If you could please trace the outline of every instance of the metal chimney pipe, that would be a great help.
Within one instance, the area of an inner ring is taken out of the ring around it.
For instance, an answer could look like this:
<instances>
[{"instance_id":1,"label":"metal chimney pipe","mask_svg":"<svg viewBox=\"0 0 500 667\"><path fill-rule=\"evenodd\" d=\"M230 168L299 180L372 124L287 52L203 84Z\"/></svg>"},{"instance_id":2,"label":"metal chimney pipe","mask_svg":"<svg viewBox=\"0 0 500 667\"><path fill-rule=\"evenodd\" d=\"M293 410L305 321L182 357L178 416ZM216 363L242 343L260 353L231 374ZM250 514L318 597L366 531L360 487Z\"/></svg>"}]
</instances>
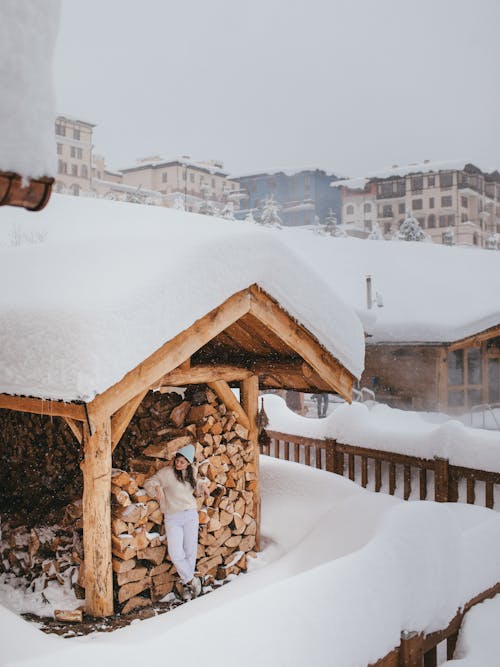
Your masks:
<instances>
[{"instance_id":1,"label":"metal chimney pipe","mask_svg":"<svg viewBox=\"0 0 500 667\"><path fill-rule=\"evenodd\" d=\"M366 275L366 287L367 309L371 309L373 304L372 289L372 278L369 274L367 277Z\"/></svg>"}]
</instances>

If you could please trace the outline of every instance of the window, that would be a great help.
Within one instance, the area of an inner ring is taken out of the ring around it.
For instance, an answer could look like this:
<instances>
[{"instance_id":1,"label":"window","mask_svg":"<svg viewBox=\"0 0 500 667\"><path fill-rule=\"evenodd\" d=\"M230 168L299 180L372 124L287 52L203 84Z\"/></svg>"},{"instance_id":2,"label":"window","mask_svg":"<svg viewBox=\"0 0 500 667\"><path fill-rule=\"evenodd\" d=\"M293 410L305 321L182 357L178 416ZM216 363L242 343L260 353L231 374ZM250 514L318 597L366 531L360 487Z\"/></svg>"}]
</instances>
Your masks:
<instances>
[{"instance_id":1,"label":"window","mask_svg":"<svg viewBox=\"0 0 500 667\"><path fill-rule=\"evenodd\" d=\"M434 187L435 185L435 176L433 175L427 177L427 183L428 187Z\"/></svg>"},{"instance_id":2,"label":"window","mask_svg":"<svg viewBox=\"0 0 500 667\"><path fill-rule=\"evenodd\" d=\"M441 206L444 207L451 207L452 205L452 197L450 196L445 196L441 197Z\"/></svg>"},{"instance_id":3,"label":"window","mask_svg":"<svg viewBox=\"0 0 500 667\"><path fill-rule=\"evenodd\" d=\"M419 175L417 176L412 176L411 179L411 188L412 192L421 192L423 188L423 176Z\"/></svg>"},{"instance_id":4,"label":"window","mask_svg":"<svg viewBox=\"0 0 500 667\"><path fill-rule=\"evenodd\" d=\"M448 407L466 407L470 408L475 405L479 404L483 401L482 368L482 360L480 348L469 348L456 350L448 354Z\"/></svg>"},{"instance_id":5,"label":"window","mask_svg":"<svg viewBox=\"0 0 500 667\"><path fill-rule=\"evenodd\" d=\"M468 198L465 196L461 196L461 205L463 208L467 208L468 206Z\"/></svg>"},{"instance_id":6,"label":"window","mask_svg":"<svg viewBox=\"0 0 500 667\"><path fill-rule=\"evenodd\" d=\"M372 209L372 205L369 203L365 203L363 207L364 214L365 213L370 213Z\"/></svg>"},{"instance_id":7,"label":"window","mask_svg":"<svg viewBox=\"0 0 500 667\"><path fill-rule=\"evenodd\" d=\"M384 234L389 235L391 231L391 223L386 223L388 222L384 223Z\"/></svg>"},{"instance_id":8,"label":"window","mask_svg":"<svg viewBox=\"0 0 500 667\"><path fill-rule=\"evenodd\" d=\"M195 175L194 173L190 173L190 182L193 183L195 182Z\"/></svg>"},{"instance_id":9,"label":"window","mask_svg":"<svg viewBox=\"0 0 500 667\"><path fill-rule=\"evenodd\" d=\"M71 175L74 176L78 176L78 166L74 164L72 164L71 167Z\"/></svg>"},{"instance_id":10,"label":"window","mask_svg":"<svg viewBox=\"0 0 500 667\"><path fill-rule=\"evenodd\" d=\"M436 226L436 219L434 214L430 214L428 217L427 222L427 227L430 228L435 228Z\"/></svg>"},{"instance_id":11,"label":"window","mask_svg":"<svg viewBox=\"0 0 500 667\"><path fill-rule=\"evenodd\" d=\"M59 160L58 163L58 173L65 174L67 173L67 163L61 160Z\"/></svg>"},{"instance_id":12,"label":"window","mask_svg":"<svg viewBox=\"0 0 500 667\"><path fill-rule=\"evenodd\" d=\"M80 186L76 184L75 184L71 186L71 191L74 196L79 196L80 190Z\"/></svg>"},{"instance_id":13,"label":"window","mask_svg":"<svg viewBox=\"0 0 500 667\"><path fill-rule=\"evenodd\" d=\"M426 218L422 217L417 218L417 219L422 229L423 228L424 230L425 226L425 219Z\"/></svg>"},{"instance_id":14,"label":"window","mask_svg":"<svg viewBox=\"0 0 500 667\"><path fill-rule=\"evenodd\" d=\"M393 216L393 212L392 207L391 205L385 205L383 206L382 217L391 217Z\"/></svg>"},{"instance_id":15,"label":"window","mask_svg":"<svg viewBox=\"0 0 500 667\"><path fill-rule=\"evenodd\" d=\"M435 205L435 201L433 197L432 197L430 198L429 199L429 208L433 209Z\"/></svg>"},{"instance_id":16,"label":"window","mask_svg":"<svg viewBox=\"0 0 500 667\"><path fill-rule=\"evenodd\" d=\"M211 185L214 190L215 190L216 186L216 183L215 178L212 178L211 181Z\"/></svg>"},{"instance_id":17,"label":"window","mask_svg":"<svg viewBox=\"0 0 500 667\"><path fill-rule=\"evenodd\" d=\"M412 210L422 210L423 206L423 200L421 199L415 199L413 200L412 201Z\"/></svg>"},{"instance_id":18,"label":"window","mask_svg":"<svg viewBox=\"0 0 500 667\"><path fill-rule=\"evenodd\" d=\"M62 155L63 149L63 145L61 143L57 143L57 153L58 155Z\"/></svg>"},{"instance_id":19,"label":"window","mask_svg":"<svg viewBox=\"0 0 500 667\"><path fill-rule=\"evenodd\" d=\"M441 189L446 189L452 187L453 183L453 172L441 172L440 175L440 185Z\"/></svg>"},{"instance_id":20,"label":"window","mask_svg":"<svg viewBox=\"0 0 500 667\"><path fill-rule=\"evenodd\" d=\"M398 208L398 213L400 214L404 214L405 212L405 204L403 203L399 203Z\"/></svg>"},{"instance_id":21,"label":"window","mask_svg":"<svg viewBox=\"0 0 500 667\"><path fill-rule=\"evenodd\" d=\"M354 206L352 205L348 205L346 208L346 215L353 215L354 213Z\"/></svg>"},{"instance_id":22,"label":"window","mask_svg":"<svg viewBox=\"0 0 500 667\"><path fill-rule=\"evenodd\" d=\"M76 157L76 148L73 146L71 146L70 151L70 155L72 158Z\"/></svg>"},{"instance_id":23,"label":"window","mask_svg":"<svg viewBox=\"0 0 500 667\"><path fill-rule=\"evenodd\" d=\"M372 231L372 221L368 220L365 220L364 223L364 229L367 231Z\"/></svg>"},{"instance_id":24,"label":"window","mask_svg":"<svg viewBox=\"0 0 500 667\"><path fill-rule=\"evenodd\" d=\"M87 179L88 177L88 169L86 165L82 165L81 168L81 177Z\"/></svg>"},{"instance_id":25,"label":"window","mask_svg":"<svg viewBox=\"0 0 500 667\"><path fill-rule=\"evenodd\" d=\"M81 148L77 148L77 157L78 159L82 159L83 157L83 149Z\"/></svg>"},{"instance_id":26,"label":"window","mask_svg":"<svg viewBox=\"0 0 500 667\"><path fill-rule=\"evenodd\" d=\"M60 124L56 124L56 135L63 136L67 135L66 134L66 130L65 126Z\"/></svg>"},{"instance_id":27,"label":"window","mask_svg":"<svg viewBox=\"0 0 500 667\"><path fill-rule=\"evenodd\" d=\"M162 182L165 183L167 182L168 178L168 174L167 172L163 172L162 175Z\"/></svg>"},{"instance_id":28,"label":"window","mask_svg":"<svg viewBox=\"0 0 500 667\"><path fill-rule=\"evenodd\" d=\"M81 133L80 129L73 129L73 139L78 140L80 140Z\"/></svg>"},{"instance_id":29,"label":"window","mask_svg":"<svg viewBox=\"0 0 500 667\"><path fill-rule=\"evenodd\" d=\"M459 386L464 384L464 350L456 350L448 353L448 386Z\"/></svg>"},{"instance_id":30,"label":"window","mask_svg":"<svg viewBox=\"0 0 500 667\"><path fill-rule=\"evenodd\" d=\"M440 215L439 218L439 226L440 228L444 227L453 226L455 225L455 215Z\"/></svg>"},{"instance_id":31,"label":"window","mask_svg":"<svg viewBox=\"0 0 500 667\"><path fill-rule=\"evenodd\" d=\"M406 188L404 179L398 179L400 180L388 181L383 181L378 183L377 190L378 196L382 198L391 197L397 197L404 196L406 192Z\"/></svg>"}]
</instances>

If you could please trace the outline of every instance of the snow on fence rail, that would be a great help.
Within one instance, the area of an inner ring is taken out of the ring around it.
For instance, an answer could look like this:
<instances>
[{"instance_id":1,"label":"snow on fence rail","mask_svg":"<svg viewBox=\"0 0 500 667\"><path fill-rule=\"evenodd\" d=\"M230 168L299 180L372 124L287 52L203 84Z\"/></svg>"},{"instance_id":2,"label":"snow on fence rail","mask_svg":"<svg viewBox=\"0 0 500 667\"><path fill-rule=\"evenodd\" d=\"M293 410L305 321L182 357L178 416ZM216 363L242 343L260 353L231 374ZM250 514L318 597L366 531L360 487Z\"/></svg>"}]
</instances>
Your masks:
<instances>
[{"instance_id":1,"label":"snow on fence rail","mask_svg":"<svg viewBox=\"0 0 500 667\"><path fill-rule=\"evenodd\" d=\"M493 509L500 501L500 473L453 465L447 459L437 457L429 459L394 452L378 450L347 444L340 443L332 439L318 439L267 430L268 442L261 445L261 452L288 461L293 461L346 476L353 481L372 491L399 495L406 500L413 499L425 500L434 498L437 502L463 502L480 505Z\"/></svg>"}]
</instances>

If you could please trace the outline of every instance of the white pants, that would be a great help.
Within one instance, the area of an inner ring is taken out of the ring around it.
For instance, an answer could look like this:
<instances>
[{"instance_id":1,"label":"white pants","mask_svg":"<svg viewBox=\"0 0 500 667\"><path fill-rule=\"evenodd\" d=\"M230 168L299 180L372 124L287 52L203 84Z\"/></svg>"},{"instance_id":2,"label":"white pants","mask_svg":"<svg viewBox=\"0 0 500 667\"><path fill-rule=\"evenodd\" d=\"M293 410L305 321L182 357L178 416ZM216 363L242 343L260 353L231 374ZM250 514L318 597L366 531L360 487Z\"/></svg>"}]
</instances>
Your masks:
<instances>
[{"instance_id":1,"label":"white pants","mask_svg":"<svg viewBox=\"0 0 500 667\"><path fill-rule=\"evenodd\" d=\"M193 579L196 563L198 540L198 530L199 522L198 511L195 509L189 509L165 516L165 524L167 541L168 555L175 566L182 582L187 583Z\"/></svg>"}]
</instances>

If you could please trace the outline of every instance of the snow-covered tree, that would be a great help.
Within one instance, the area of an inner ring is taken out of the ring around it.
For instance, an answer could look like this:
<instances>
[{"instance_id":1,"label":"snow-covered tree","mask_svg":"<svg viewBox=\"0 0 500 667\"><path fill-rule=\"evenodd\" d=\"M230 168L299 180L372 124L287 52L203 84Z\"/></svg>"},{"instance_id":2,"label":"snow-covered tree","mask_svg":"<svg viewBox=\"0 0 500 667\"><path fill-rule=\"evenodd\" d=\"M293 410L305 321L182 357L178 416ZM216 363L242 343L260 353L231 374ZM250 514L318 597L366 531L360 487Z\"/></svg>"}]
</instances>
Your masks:
<instances>
[{"instance_id":1,"label":"snow-covered tree","mask_svg":"<svg viewBox=\"0 0 500 667\"><path fill-rule=\"evenodd\" d=\"M214 207L213 203L209 200L204 200L200 205L198 212L201 214L214 216Z\"/></svg>"},{"instance_id":2,"label":"snow-covered tree","mask_svg":"<svg viewBox=\"0 0 500 667\"><path fill-rule=\"evenodd\" d=\"M251 209L247 214L245 218L245 221L251 223L255 223L257 222L253 215L253 213Z\"/></svg>"},{"instance_id":3,"label":"snow-covered tree","mask_svg":"<svg viewBox=\"0 0 500 667\"><path fill-rule=\"evenodd\" d=\"M443 232L442 237L442 242L444 245L448 245L450 246L455 245L454 230L450 227L449 227Z\"/></svg>"},{"instance_id":4,"label":"snow-covered tree","mask_svg":"<svg viewBox=\"0 0 500 667\"><path fill-rule=\"evenodd\" d=\"M407 211L405 220L401 224L399 231L395 233L393 240L410 241L417 241L421 242L426 240L427 236L421 228L417 219L412 215L411 211Z\"/></svg>"},{"instance_id":5,"label":"snow-covered tree","mask_svg":"<svg viewBox=\"0 0 500 667\"><path fill-rule=\"evenodd\" d=\"M487 249L494 250L498 250L499 248L499 235L497 234L492 234L486 239L485 244L485 248Z\"/></svg>"},{"instance_id":6,"label":"snow-covered tree","mask_svg":"<svg viewBox=\"0 0 500 667\"><path fill-rule=\"evenodd\" d=\"M221 211L220 216L225 219L234 221L235 220L234 211L234 204L232 201L228 201L224 206Z\"/></svg>"},{"instance_id":7,"label":"snow-covered tree","mask_svg":"<svg viewBox=\"0 0 500 667\"><path fill-rule=\"evenodd\" d=\"M329 234L333 236L335 233L338 223L336 213L330 208L326 217L325 218L325 222L324 229L325 233Z\"/></svg>"},{"instance_id":8,"label":"snow-covered tree","mask_svg":"<svg viewBox=\"0 0 500 667\"><path fill-rule=\"evenodd\" d=\"M179 193L175 193L173 208L177 210L185 210L185 206L184 199L183 195Z\"/></svg>"},{"instance_id":9,"label":"snow-covered tree","mask_svg":"<svg viewBox=\"0 0 500 667\"><path fill-rule=\"evenodd\" d=\"M372 230L368 236L367 238L370 240L384 240L384 237L381 229L378 223L378 222L375 221Z\"/></svg>"},{"instance_id":10,"label":"snow-covered tree","mask_svg":"<svg viewBox=\"0 0 500 667\"><path fill-rule=\"evenodd\" d=\"M260 216L260 224L271 227L281 228L282 224L282 221L279 215L279 211L281 207L274 199L272 196L264 201L262 212Z\"/></svg>"}]
</instances>

